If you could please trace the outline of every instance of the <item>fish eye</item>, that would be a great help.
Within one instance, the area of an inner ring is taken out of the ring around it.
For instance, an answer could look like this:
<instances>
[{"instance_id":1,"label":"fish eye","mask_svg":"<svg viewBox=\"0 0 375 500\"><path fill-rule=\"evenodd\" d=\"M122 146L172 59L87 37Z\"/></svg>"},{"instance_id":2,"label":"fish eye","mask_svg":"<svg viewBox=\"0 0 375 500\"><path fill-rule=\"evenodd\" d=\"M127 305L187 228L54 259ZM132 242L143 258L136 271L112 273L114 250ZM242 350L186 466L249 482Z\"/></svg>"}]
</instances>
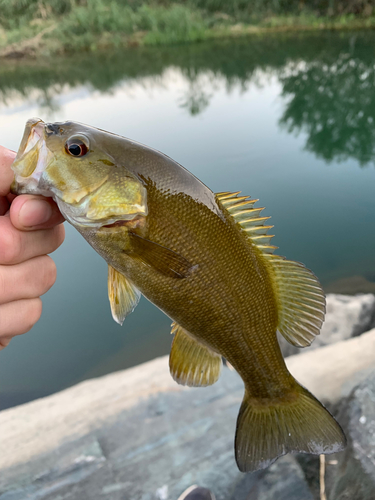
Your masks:
<instances>
[{"instance_id":1,"label":"fish eye","mask_svg":"<svg viewBox=\"0 0 375 500\"><path fill-rule=\"evenodd\" d=\"M76 157L80 157L84 156L88 153L89 149L88 141L86 138L78 137L72 137L66 142L65 147L65 151L70 155Z\"/></svg>"}]
</instances>

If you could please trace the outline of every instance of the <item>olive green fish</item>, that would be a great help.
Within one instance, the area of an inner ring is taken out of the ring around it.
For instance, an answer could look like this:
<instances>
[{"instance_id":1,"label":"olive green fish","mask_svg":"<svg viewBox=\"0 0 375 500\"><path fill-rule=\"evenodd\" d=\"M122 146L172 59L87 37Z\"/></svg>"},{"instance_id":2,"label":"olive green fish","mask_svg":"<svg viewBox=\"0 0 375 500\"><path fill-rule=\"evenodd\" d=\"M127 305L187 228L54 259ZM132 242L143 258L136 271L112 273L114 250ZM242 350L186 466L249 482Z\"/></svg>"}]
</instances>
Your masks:
<instances>
[{"instance_id":1,"label":"olive green fish","mask_svg":"<svg viewBox=\"0 0 375 500\"><path fill-rule=\"evenodd\" d=\"M172 376L178 383L191 386L206 386L218 381L224 356L244 380L245 393L238 417L235 444L236 460L240 471L253 471L267 466L288 452L301 452L317 454L338 452L345 447L345 437L340 427L327 410L288 373L276 336L277 328L291 344L301 347L308 346L319 333L324 318L325 297L317 278L301 264L272 254L275 248L270 243L268 217L261 216L262 208L254 207L256 200L230 192L215 194L189 172L164 154L131 140L81 124L72 122L47 124L37 118L28 121L20 148L13 166L15 177L12 189L14 193L38 194L53 197L64 216L109 264L108 282L109 298L113 317L119 324L135 308L142 294L172 318L174 338L170 355L170 369Z\"/></svg>"}]
</instances>

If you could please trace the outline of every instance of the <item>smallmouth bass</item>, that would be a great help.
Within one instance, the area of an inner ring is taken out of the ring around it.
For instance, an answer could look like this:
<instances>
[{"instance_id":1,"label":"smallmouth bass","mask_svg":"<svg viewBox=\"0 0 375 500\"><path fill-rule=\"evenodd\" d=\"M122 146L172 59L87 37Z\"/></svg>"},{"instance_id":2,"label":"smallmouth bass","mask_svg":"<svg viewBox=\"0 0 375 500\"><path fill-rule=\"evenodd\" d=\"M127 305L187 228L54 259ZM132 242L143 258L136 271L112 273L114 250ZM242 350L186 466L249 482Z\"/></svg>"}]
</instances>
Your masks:
<instances>
[{"instance_id":1,"label":"smallmouth bass","mask_svg":"<svg viewBox=\"0 0 375 500\"><path fill-rule=\"evenodd\" d=\"M170 372L178 383L191 386L206 386L218 381L224 356L244 380L245 392L237 421L235 452L238 468L245 472L266 467L287 452L334 453L344 449L345 437L339 425L324 407L292 377L285 365L276 336L277 328L291 344L303 347L309 345L318 334L324 318L325 297L317 278L301 264L273 254L274 247L269 242L267 219L255 205L256 200L230 192L215 194L184 168L162 153L125 138L75 122L47 124L37 118L27 121L25 132L13 168L16 176L11 189L16 194L27 193L53 197L64 216L108 263L108 293L113 317L120 324L136 306L142 294L173 319L172 330L174 336L170 356Z\"/></svg>"}]
</instances>

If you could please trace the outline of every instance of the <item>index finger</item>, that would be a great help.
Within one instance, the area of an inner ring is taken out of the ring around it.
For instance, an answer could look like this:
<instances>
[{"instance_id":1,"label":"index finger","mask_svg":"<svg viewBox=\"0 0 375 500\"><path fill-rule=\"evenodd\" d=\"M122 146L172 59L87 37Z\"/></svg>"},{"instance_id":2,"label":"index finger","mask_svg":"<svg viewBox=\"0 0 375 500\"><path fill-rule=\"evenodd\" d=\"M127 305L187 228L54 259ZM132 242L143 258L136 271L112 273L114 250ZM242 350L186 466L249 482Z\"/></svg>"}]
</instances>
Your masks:
<instances>
[{"instance_id":1,"label":"index finger","mask_svg":"<svg viewBox=\"0 0 375 500\"><path fill-rule=\"evenodd\" d=\"M10 186L12 182L14 177L14 173L11 169L11 165L16 157L16 153L4 147L0 146L0 196L5 196L9 194L10 190Z\"/></svg>"}]
</instances>

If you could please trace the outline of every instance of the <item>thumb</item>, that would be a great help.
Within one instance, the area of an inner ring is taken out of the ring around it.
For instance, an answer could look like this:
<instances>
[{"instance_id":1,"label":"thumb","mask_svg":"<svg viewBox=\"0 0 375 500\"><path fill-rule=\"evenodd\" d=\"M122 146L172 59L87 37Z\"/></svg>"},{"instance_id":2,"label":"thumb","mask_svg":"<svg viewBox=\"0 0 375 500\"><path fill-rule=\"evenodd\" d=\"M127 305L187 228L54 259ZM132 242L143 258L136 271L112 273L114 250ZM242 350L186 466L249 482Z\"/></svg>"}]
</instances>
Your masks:
<instances>
[{"instance_id":1,"label":"thumb","mask_svg":"<svg viewBox=\"0 0 375 500\"><path fill-rule=\"evenodd\" d=\"M53 227L64 221L63 217L59 211L57 206L52 199L34 195L20 195L15 198L12 203L10 209L10 216L13 226L20 230L29 231L27 230L45 229Z\"/></svg>"},{"instance_id":2,"label":"thumb","mask_svg":"<svg viewBox=\"0 0 375 500\"><path fill-rule=\"evenodd\" d=\"M9 193L10 189L10 185L14 177L14 173L11 169L11 165L15 158L16 153L1 146L0 147L0 196L5 196Z\"/></svg>"}]
</instances>

